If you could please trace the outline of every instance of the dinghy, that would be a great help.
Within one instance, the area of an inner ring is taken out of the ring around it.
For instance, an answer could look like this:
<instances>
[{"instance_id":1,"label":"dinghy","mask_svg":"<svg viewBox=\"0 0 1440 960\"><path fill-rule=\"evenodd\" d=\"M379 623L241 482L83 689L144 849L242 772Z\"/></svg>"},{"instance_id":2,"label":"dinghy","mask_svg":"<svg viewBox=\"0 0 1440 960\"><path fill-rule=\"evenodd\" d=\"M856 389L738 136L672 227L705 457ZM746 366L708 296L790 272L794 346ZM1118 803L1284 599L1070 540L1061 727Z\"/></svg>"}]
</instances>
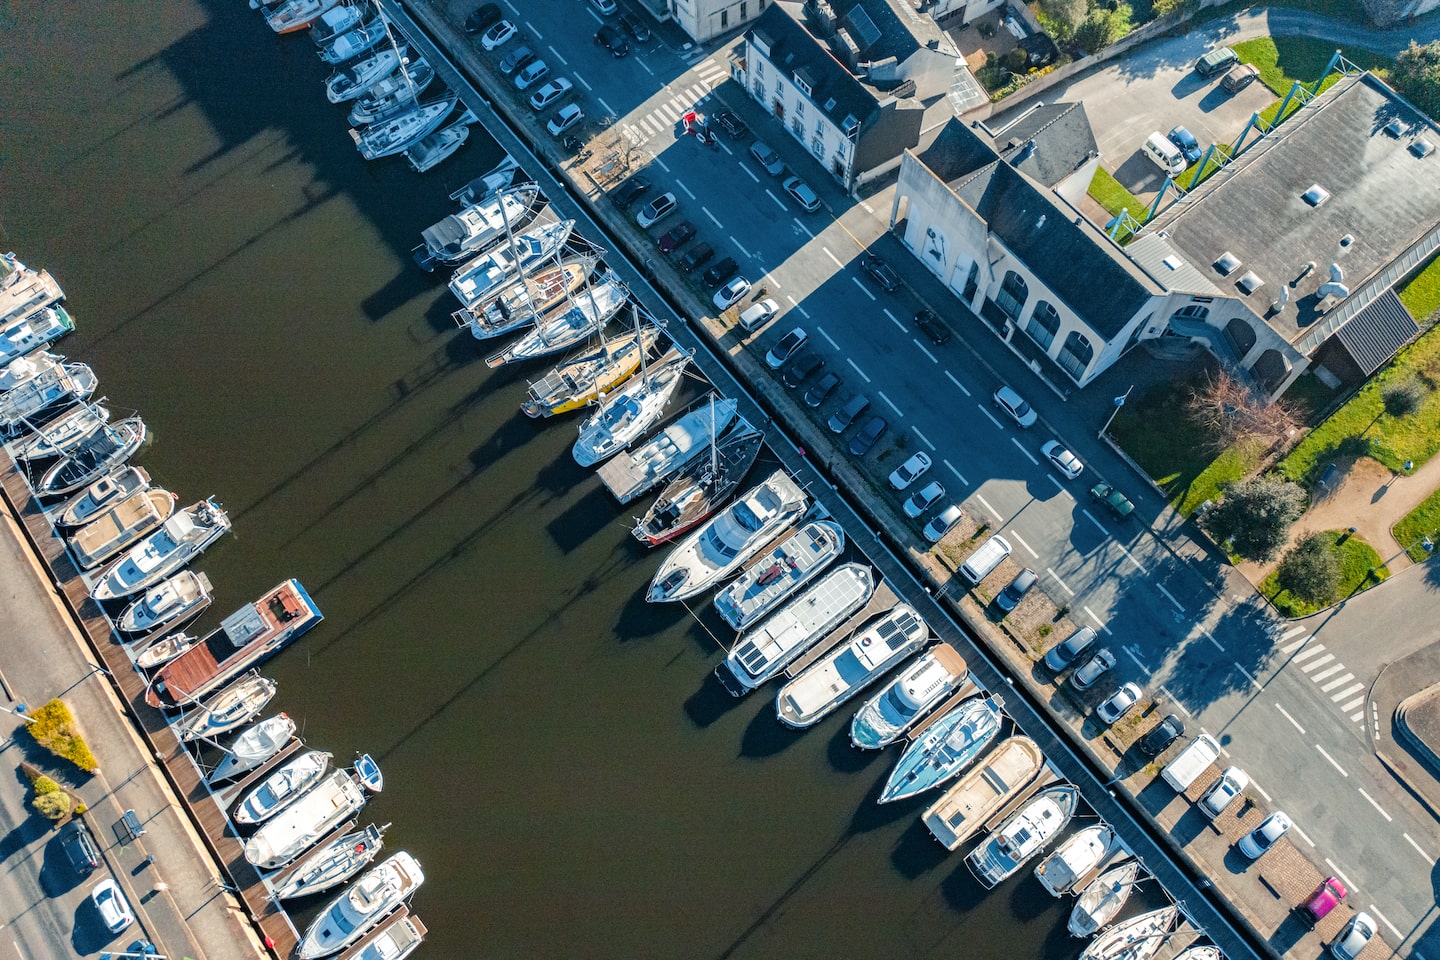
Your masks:
<instances>
[{"instance_id":1,"label":"dinghy","mask_svg":"<svg viewBox=\"0 0 1440 960\"><path fill-rule=\"evenodd\" d=\"M282 712L275 716L254 724L241 733L230 747L221 762L206 779L208 783L213 784L232 779L260 766L278 753L293 737L296 729L294 721Z\"/></svg>"}]
</instances>

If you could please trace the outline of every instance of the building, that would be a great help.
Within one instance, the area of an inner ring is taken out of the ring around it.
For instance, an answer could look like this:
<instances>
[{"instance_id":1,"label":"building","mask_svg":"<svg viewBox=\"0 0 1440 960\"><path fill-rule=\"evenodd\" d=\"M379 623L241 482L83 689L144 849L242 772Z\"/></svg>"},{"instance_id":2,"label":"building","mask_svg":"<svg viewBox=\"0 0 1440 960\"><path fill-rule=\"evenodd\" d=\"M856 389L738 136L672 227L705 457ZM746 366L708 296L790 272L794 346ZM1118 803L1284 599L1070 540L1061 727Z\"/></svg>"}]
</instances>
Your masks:
<instances>
[{"instance_id":1,"label":"building","mask_svg":"<svg viewBox=\"0 0 1440 960\"><path fill-rule=\"evenodd\" d=\"M671 19L696 42L704 42L756 19L772 4L771 0L646 0L657 7L652 11L661 19Z\"/></svg>"},{"instance_id":2,"label":"building","mask_svg":"<svg viewBox=\"0 0 1440 960\"><path fill-rule=\"evenodd\" d=\"M1157 215L1136 238L1123 248L1080 213L1079 205L1098 161L1082 108L1061 104L1035 109L997 131L952 121L923 154L905 152L890 221L908 248L1033 369L1062 391L1084 386L1140 342L1167 337L1206 348L1229 369L1268 395L1278 395L1310 365L1330 381L1367 377L1419 331L1390 289L1440 245L1440 158L1427 155L1440 140L1436 127L1370 74L1351 74L1266 135L1244 146L1230 164Z\"/></svg>"},{"instance_id":3,"label":"building","mask_svg":"<svg viewBox=\"0 0 1440 960\"><path fill-rule=\"evenodd\" d=\"M1440 0L1363 0L1363 5L1369 17L1377 25L1383 27L1391 27L1403 20L1414 18L1440 7Z\"/></svg>"}]
</instances>

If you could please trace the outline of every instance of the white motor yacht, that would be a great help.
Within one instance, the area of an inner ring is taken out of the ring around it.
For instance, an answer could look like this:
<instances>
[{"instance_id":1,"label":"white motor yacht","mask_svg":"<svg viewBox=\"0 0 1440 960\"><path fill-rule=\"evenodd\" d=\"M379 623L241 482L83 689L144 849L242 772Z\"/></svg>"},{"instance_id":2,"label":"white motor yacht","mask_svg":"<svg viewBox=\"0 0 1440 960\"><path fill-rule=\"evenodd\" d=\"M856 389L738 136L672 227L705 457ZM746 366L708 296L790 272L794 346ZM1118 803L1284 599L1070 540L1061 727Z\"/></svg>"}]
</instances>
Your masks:
<instances>
[{"instance_id":1,"label":"white motor yacht","mask_svg":"<svg viewBox=\"0 0 1440 960\"><path fill-rule=\"evenodd\" d=\"M312 923L297 948L297 956L304 960L315 960L338 952L356 941L409 898L424 881L423 871L418 861L406 851L399 851L361 875L354 885L329 904Z\"/></svg>"},{"instance_id":2,"label":"white motor yacht","mask_svg":"<svg viewBox=\"0 0 1440 960\"><path fill-rule=\"evenodd\" d=\"M713 603L716 609L729 625L739 631L746 630L774 610L794 592L825 570L843 551L846 540L843 528L833 520L812 520L804 523L789 537L750 564L734 581L716 593Z\"/></svg>"},{"instance_id":3,"label":"white motor yacht","mask_svg":"<svg viewBox=\"0 0 1440 960\"><path fill-rule=\"evenodd\" d=\"M476 121L474 114L467 111L460 119L433 132L407 148L404 152L407 161L416 173L425 173L455 153L468 139L470 132L470 124Z\"/></svg>"},{"instance_id":4,"label":"white motor yacht","mask_svg":"<svg viewBox=\"0 0 1440 960\"><path fill-rule=\"evenodd\" d=\"M0 367L0 394L7 393L45 371L61 366L65 358L45 350L38 350L12 360Z\"/></svg>"},{"instance_id":5,"label":"white motor yacht","mask_svg":"<svg viewBox=\"0 0 1440 960\"><path fill-rule=\"evenodd\" d=\"M989 890L1018 871L1020 867L1052 842L1070 821L1079 799L1079 790L1071 784L1060 784L1042 789L1007 817L984 842L966 857L966 863L977 880Z\"/></svg>"},{"instance_id":6,"label":"white motor yacht","mask_svg":"<svg viewBox=\"0 0 1440 960\"><path fill-rule=\"evenodd\" d=\"M1057 897L1073 892L1078 884L1111 854L1116 835L1108 825L1101 823L1077 831L1036 867L1035 876L1052 896Z\"/></svg>"},{"instance_id":7,"label":"white motor yacht","mask_svg":"<svg viewBox=\"0 0 1440 960\"><path fill-rule=\"evenodd\" d=\"M575 220L563 220L550 224L536 226L463 265L455 272L448 284L450 290L465 307L473 307L498 292L511 275L521 275L538 268L556 256L569 239L575 224Z\"/></svg>"},{"instance_id":8,"label":"white motor yacht","mask_svg":"<svg viewBox=\"0 0 1440 960\"><path fill-rule=\"evenodd\" d=\"M621 504L629 503L645 492L666 481L702 452L707 451L717 436L725 431L737 415L738 403L733 398L699 405L669 424L643 443L610 459L598 467L597 476Z\"/></svg>"},{"instance_id":9,"label":"white motor yacht","mask_svg":"<svg viewBox=\"0 0 1440 960\"><path fill-rule=\"evenodd\" d=\"M53 510L54 522L59 526L77 527L86 524L102 513L133 494L150 488L151 479L147 471L140 467L127 466L112 470L109 474L95 481L87 488Z\"/></svg>"},{"instance_id":10,"label":"white motor yacht","mask_svg":"<svg viewBox=\"0 0 1440 960\"><path fill-rule=\"evenodd\" d=\"M293 861L331 830L345 821L366 803L366 791L378 792L383 784L378 768L367 754L357 761L355 771L337 770L317 784L264 825L244 843L244 856L249 863L262 869L277 869Z\"/></svg>"},{"instance_id":11,"label":"white motor yacht","mask_svg":"<svg viewBox=\"0 0 1440 960\"><path fill-rule=\"evenodd\" d=\"M101 573L91 589L91 597L100 601L116 599L144 590L192 561L231 527L228 515L213 499L205 499L171 517L157 530L110 563Z\"/></svg>"},{"instance_id":12,"label":"white motor yacht","mask_svg":"<svg viewBox=\"0 0 1440 960\"><path fill-rule=\"evenodd\" d=\"M236 806L232 817L236 823L249 825L262 823L275 815L316 783L325 773L332 755L324 751L310 750L287 762L244 796Z\"/></svg>"},{"instance_id":13,"label":"white motor yacht","mask_svg":"<svg viewBox=\"0 0 1440 960\"><path fill-rule=\"evenodd\" d=\"M962 656L947 643L935 645L906 667L856 711L851 724L851 743L859 749L882 749L900 738L945 698L958 691L968 678L968 668Z\"/></svg>"},{"instance_id":14,"label":"white motor yacht","mask_svg":"<svg viewBox=\"0 0 1440 960\"><path fill-rule=\"evenodd\" d=\"M205 574L182 570L145 591L140 597L127 606L115 622L116 628L123 633L135 636L152 633L163 628L177 626L181 621L191 619L208 606L212 598L210 581Z\"/></svg>"},{"instance_id":15,"label":"white motor yacht","mask_svg":"<svg viewBox=\"0 0 1440 960\"><path fill-rule=\"evenodd\" d=\"M45 347L74 330L74 321L66 309L60 304L50 304L23 316L12 318L0 326L0 362L8 362L36 349ZM0 304L0 312L5 308Z\"/></svg>"},{"instance_id":16,"label":"white motor yacht","mask_svg":"<svg viewBox=\"0 0 1440 960\"><path fill-rule=\"evenodd\" d=\"M818 722L851 697L882 676L906 657L924 644L929 634L928 625L911 606L901 603L875 618L851 639L838 645L806 668L782 687L776 699L777 715L781 722L791 727L806 728Z\"/></svg>"},{"instance_id":17,"label":"white motor yacht","mask_svg":"<svg viewBox=\"0 0 1440 960\"><path fill-rule=\"evenodd\" d=\"M354 960L405 960L423 941L426 930L416 917L406 914L375 930L368 941L361 944Z\"/></svg>"},{"instance_id":18,"label":"white motor yacht","mask_svg":"<svg viewBox=\"0 0 1440 960\"><path fill-rule=\"evenodd\" d=\"M431 272L437 265L454 266L502 241L511 233L522 230L532 219L539 196L538 184L526 183L501 191L497 196L467 207L422 230L422 243L412 250L412 255L418 265Z\"/></svg>"}]
</instances>

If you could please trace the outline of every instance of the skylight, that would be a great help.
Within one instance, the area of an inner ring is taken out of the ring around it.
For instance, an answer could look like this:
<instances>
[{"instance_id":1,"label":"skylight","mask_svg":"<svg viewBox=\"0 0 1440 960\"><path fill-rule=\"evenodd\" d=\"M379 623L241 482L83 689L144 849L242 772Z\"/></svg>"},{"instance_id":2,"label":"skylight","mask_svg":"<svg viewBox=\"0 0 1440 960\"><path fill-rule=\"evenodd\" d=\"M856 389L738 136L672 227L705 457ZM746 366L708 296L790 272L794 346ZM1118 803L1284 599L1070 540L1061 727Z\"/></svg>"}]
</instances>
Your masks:
<instances>
[{"instance_id":1,"label":"skylight","mask_svg":"<svg viewBox=\"0 0 1440 960\"><path fill-rule=\"evenodd\" d=\"M1240 279L1237 284L1244 294L1249 295L1253 293L1263 285L1263 281L1252 271L1247 271Z\"/></svg>"},{"instance_id":2,"label":"skylight","mask_svg":"<svg viewBox=\"0 0 1440 960\"><path fill-rule=\"evenodd\" d=\"M1331 196L1330 192L1318 184L1314 184L1302 194L1302 198L1308 204L1313 207L1318 207L1327 201Z\"/></svg>"},{"instance_id":3,"label":"skylight","mask_svg":"<svg viewBox=\"0 0 1440 960\"><path fill-rule=\"evenodd\" d=\"M1240 267L1242 261L1235 255L1232 252L1226 251L1214 262L1215 269L1223 276L1228 276Z\"/></svg>"}]
</instances>

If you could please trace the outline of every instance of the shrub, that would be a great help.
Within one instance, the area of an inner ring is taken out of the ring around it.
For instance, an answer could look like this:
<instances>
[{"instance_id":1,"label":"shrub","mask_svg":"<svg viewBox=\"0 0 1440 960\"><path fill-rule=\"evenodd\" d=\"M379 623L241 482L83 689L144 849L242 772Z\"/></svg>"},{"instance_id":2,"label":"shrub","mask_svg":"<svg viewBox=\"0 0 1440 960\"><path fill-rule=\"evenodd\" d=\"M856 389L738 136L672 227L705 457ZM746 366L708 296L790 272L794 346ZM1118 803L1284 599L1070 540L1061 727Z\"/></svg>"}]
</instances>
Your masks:
<instances>
[{"instance_id":1,"label":"shrub","mask_svg":"<svg viewBox=\"0 0 1440 960\"><path fill-rule=\"evenodd\" d=\"M1276 572L1277 584L1295 596L1314 604L1326 604L1334 598L1340 582L1340 570L1338 561L1332 548L1333 538L1326 533L1316 533L1307 537L1285 554Z\"/></svg>"},{"instance_id":2,"label":"shrub","mask_svg":"<svg viewBox=\"0 0 1440 960\"><path fill-rule=\"evenodd\" d=\"M1385 412L1395 419L1412 415L1419 410L1427 395L1426 387L1414 375L1406 378L1390 382L1382 388L1381 397Z\"/></svg>"},{"instance_id":3,"label":"shrub","mask_svg":"<svg viewBox=\"0 0 1440 960\"><path fill-rule=\"evenodd\" d=\"M1397 89L1419 109L1433 116L1440 113L1440 41L1433 41L1422 46L1412 39L1408 47L1397 56L1391 77Z\"/></svg>"},{"instance_id":4,"label":"shrub","mask_svg":"<svg viewBox=\"0 0 1440 960\"><path fill-rule=\"evenodd\" d=\"M61 700L56 699L30 714L34 722L26 725L25 729L38 744L60 758L68 760L83 771L92 772L98 770L98 762L77 730L73 716Z\"/></svg>"},{"instance_id":5,"label":"shrub","mask_svg":"<svg viewBox=\"0 0 1440 960\"><path fill-rule=\"evenodd\" d=\"M1076 30L1074 41L1089 53L1094 54L1128 34L1132 28L1132 8L1127 4L1121 3L1114 11L1104 9L1097 6Z\"/></svg>"},{"instance_id":6,"label":"shrub","mask_svg":"<svg viewBox=\"0 0 1440 960\"><path fill-rule=\"evenodd\" d=\"M43 816L52 821L60 820L70 813L72 801L68 794L59 790L55 792L36 794L31 803L32 807Z\"/></svg>"},{"instance_id":7,"label":"shrub","mask_svg":"<svg viewBox=\"0 0 1440 960\"><path fill-rule=\"evenodd\" d=\"M1235 553L1247 559L1267 560L1285 543L1290 528L1305 510L1308 498L1304 490L1292 482L1280 479L1261 477L1235 483L1228 488L1222 501L1206 515L1206 526L1221 543L1229 541Z\"/></svg>"},{"instance_id":8,"label":"shrub","mask_svg":"<svg viewBox=\"0 0 1440 960\"><path fill-rule=\"evenodd\" d=\"M62 791L61 787L56 781L49 777L42 774L34 777L32 781L32 787L36 795L43 795Z\"/></svg>"}]
</instances>

